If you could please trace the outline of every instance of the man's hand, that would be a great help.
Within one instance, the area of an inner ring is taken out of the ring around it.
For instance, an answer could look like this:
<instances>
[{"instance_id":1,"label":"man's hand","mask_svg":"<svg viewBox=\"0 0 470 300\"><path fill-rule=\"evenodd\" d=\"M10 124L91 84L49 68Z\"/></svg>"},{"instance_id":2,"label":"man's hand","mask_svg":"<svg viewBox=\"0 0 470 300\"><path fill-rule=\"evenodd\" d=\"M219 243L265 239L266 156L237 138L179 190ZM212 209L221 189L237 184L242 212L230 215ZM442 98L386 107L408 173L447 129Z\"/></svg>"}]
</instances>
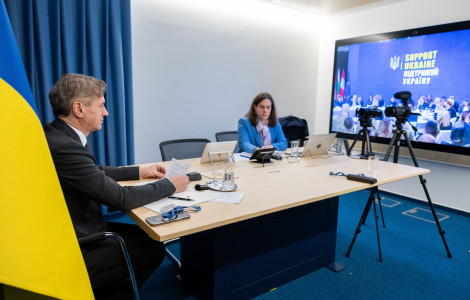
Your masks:
<instances>
[{"instance_id":1,"label":"man's hand","mask_svg":"<svg viewBox=\"0 0 470 300\"><path fill-rule=\"evenodd\" d=\"M165 177L166 170L163 166L156 164L155 164L148 166L144 167L140 167L139 171L141 179L142 178L155 178L160 179Z\"/></svg>"},{"instance_id":2,"label":"man's hand","mask_svg":"<svg viewBox=\"0 0 470 300\"><path fill-rule=\"evenodd\" d=\"M172 182L176 189L175 193L184 192L189 184L189 179L187 175L179 175L177 176L176 176L169 178L171 182Z\"/></svg>"}]
</instances>

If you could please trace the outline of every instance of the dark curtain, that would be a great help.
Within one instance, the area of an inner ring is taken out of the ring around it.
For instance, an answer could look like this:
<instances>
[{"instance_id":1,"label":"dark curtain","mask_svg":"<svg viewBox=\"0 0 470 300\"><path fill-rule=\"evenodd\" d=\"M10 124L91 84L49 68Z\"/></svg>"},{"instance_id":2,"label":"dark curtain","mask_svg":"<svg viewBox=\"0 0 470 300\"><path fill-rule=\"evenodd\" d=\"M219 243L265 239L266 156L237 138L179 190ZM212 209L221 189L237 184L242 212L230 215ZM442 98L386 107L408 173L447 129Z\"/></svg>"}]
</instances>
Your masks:
<instances>
[{"instance_id":1,"label":"dark curtain","mask_svg":"<svg viewBox=\"0 0 470 300\"><path fill-rule=\"evenodd\" d=\"M48 97L49 91L55 82L65 73L81 73L102 79L107 83L106 104L109 115L105 120L102 129L89 135L88 142L99 164L117 166L134 164L133 102L132 79L131 32L130 0L0 0L5 2L17 42L24 64L40 119L43 124L51 122L54 118Z\"/></svg>"}]
</instances>

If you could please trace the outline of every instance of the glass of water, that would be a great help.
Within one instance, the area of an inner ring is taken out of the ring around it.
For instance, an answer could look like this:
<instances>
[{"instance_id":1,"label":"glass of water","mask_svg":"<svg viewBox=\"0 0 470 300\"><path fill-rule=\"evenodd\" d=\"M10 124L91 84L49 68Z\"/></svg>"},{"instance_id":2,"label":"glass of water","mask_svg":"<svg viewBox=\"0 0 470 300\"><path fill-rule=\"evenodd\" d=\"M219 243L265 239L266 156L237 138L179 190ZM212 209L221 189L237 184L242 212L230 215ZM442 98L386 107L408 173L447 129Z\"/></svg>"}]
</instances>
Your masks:
<instances>
[{"instance_id":1,"label":"glass of water","mask_svg":"<svg viewBox=\"0 0 470 300\"><path fill-rule=\"evenodd\" d=\"M233 190L235 186L234 179L235 163L235 159L233 153L229 154L228 154L225 162L224 175L224 181L222 187L223 190Z\"/></svg>"},{"instance_id":2,"label":"glass of water","mask_svg":"<svg viewBox=\"0 0 470 300\"><path fill-rule=\"evenodd\" d=\"M377 156L369 156L368 159L367 171L366 173L368 177L372 177L375 178L377 177L379 161L381 159Z\"/></svg>"},{"instance_id":3,"label":"glass of water","mask_svg":"<svg viewBox=\"0 0 470 300\"><path fill-rule=\"evenodd\" d=\"M295 157L297 157L299 153L299 142L298 140L295 140L291 141L291 143L290 156Z\"/></svg>"},{"instance_id":4,"label":"glass of water","mask_svg":"<svg viewBox=\"0 0 470 300\"><path fill-rule=\"evenodd\" d=\"M222 153L210 152L209 155L211 163L213 170L213 185L219 189L222 185L224 181L225 173L225 165L227 157L227 153Z\"/></svg>"}]
</instances>

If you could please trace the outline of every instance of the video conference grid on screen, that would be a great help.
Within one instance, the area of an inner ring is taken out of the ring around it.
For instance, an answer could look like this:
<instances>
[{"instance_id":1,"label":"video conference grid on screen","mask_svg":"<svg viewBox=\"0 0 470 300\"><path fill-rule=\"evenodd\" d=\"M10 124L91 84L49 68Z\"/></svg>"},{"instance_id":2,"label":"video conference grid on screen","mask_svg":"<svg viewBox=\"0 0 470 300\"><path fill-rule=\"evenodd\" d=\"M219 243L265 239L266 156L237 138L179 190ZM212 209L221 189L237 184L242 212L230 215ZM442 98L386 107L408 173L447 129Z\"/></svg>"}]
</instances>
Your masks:
<instances>
[{"instance_id":1,"label":"video conference grid on screen","mask_svg":"<svg viewBox=\"0 0 470 300\"><path fill-rule=\"evenodd\" d=\"M335 70L332 99L332 111L330 131L351 134L355 134L362 128L356 111L359 107L383 112L370 114L380 116L370 118L370 137L390 138L396 119L387 117L384 112L388 106L404 106L401 101L393 97L397 91L410 91L412 96L407 104L413 113L404 125L410 139L426 147L423 143L447 145L470 148L470 107L469 103L470 93L470 22L462 22L468 29L369 42L354 43L354 39L347 40L337 41L335 60Z\"/></svg>"}]
</instances>

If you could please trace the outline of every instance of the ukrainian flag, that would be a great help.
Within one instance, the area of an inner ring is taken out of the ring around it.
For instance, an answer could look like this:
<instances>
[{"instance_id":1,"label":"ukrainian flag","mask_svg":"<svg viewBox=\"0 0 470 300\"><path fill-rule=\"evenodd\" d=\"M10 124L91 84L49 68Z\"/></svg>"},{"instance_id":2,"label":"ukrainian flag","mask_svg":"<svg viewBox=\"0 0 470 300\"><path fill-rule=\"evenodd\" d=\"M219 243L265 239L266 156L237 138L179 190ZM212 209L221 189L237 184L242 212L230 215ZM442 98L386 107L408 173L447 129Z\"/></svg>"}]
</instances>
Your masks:
<instances>
[{"instance_id":1,"label":"ukrainian flag","mask_svg":"<svg viewBox=\"0 0 470 300\"><path fill-rule=\"evenodd\" d=\"M0 233L0 283L5 285L4 295L6 299L31 298L25 295L27 291L60 299L94 299L86 268L79 247L41 124L37 116L35 105L4 3L0 0L0 97Z\"/></svg>"}]
</instances>

